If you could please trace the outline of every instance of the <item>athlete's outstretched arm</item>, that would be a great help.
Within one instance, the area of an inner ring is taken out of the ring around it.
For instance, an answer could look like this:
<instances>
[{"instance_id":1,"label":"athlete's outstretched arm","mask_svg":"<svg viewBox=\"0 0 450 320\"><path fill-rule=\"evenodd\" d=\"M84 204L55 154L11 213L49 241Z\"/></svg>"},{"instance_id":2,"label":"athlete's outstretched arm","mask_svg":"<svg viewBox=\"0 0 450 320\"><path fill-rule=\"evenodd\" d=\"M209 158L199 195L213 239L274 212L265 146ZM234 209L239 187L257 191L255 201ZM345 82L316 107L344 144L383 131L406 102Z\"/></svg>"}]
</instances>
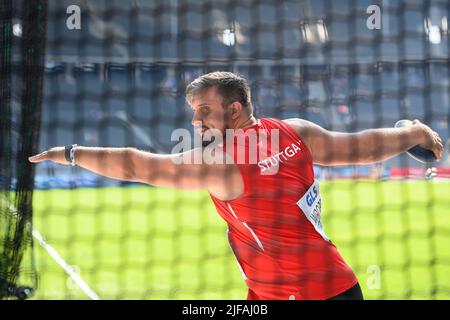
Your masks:
<instances>
[{"instance_id":1,"label":"athlete's outstretched arm","mask_svg":"<svg viewBox=\"0 0 450 320\"><path fill-rule=\"evenodd\" d=\"M230 164L224 160L220 163L208 163L202 157L202 149L194 149L183 153L162 155L143 151L133 148L102 148L84 147L78 146L75 150L75 161L77 165L100 175L115 179L139 182L157 186L188 190L199 189L206 189L222 200L233 199L241 194L243 187L242 179L236 165ZM29 158L31 162L35 163L49 160L61 164L68 164L65 158L65 147L55 147Z\"/></svg>"},{"instance_id":2,"label":"athlete's outstretched arm","mask_svg":"<svg viewBox=\"0 0 450 320\"><path fill-rule=\"evenodd\" d=\"M355 133L345 133L329 131L311 122L301 119L288 119L283 121L285 121L297 132L307 145L311 151L314 163L325 165L367 164L386 160L406 151L414 146L419 145L424 148L433 151L439 161L441 159L443 148L442 140L437 133L427 126L416 120L410 127L371 129Z\"/></svg>"}]
</instances>

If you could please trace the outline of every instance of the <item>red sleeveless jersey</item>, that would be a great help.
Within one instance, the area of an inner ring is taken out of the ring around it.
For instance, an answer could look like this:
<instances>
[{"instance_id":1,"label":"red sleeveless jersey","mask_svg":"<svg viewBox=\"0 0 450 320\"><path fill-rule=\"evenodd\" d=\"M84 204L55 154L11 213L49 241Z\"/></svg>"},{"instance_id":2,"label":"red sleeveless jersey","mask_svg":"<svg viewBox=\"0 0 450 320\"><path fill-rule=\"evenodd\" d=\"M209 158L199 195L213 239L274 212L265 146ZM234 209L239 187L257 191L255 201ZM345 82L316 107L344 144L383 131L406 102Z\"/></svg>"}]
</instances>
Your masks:
<instances>
[{"instance_id":1,"label":"red sleeveless jersey","mask_svg":"<svg viewBox=\"0 0 450 320\"><path fill-rule=\"evenodd\" d=\"M237 132L224 149L231 154L241 173L244 184L244 193L236 199L228 201L222 201L211 195L217 210L228 225L228 240L240 267L249 290L248 299L326 299L337 295L349 289L357 283L355 275L345 262L332 242L326 236L321 225L321 211L322 203L319 184L314 178L313 163L310 151L296 132L287 124L279 120L266 118L258 120L257 124ZM255 148L245 136L251 133L257 136L257 155L253 155ZM274 135L279 139L272 140Z\"/></svg>"}]
</instances>

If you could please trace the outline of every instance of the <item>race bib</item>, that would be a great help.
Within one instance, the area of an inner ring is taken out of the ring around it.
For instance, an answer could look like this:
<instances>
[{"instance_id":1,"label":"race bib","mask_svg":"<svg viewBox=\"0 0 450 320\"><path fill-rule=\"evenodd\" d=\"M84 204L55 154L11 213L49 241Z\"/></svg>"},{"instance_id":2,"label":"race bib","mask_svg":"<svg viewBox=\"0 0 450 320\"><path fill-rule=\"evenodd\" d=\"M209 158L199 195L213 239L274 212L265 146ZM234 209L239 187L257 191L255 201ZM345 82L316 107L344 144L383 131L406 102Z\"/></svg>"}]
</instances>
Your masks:
<instances>
[{"instance_id":1,"label":"race bib","mask_svg":"<svg viewBox=\"0 0 450 320\"><path fill-rule=\"evenodd\" d=\"M328 237L325 234L321 220L321 214L322 202L319 184L316 180L313 185L308 189L301 199L297 201L297 204L318 233L326 240L329 241Z\"/></svg>"}]
</instances>

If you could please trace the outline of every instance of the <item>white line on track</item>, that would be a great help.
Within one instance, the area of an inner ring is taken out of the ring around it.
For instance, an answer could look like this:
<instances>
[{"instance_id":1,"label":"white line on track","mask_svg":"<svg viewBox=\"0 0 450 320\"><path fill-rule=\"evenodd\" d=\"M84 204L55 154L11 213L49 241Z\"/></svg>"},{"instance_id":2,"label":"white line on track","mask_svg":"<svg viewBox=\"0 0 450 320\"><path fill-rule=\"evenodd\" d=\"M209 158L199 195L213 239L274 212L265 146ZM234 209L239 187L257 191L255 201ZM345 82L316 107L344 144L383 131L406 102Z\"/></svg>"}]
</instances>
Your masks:
<instances>
[{"instance_id":1,"label":"white line on track","mask_svg":"<svg viewBox=\"0 0 450 320\"><path fill-rule=\"evenodd\" d=\"M80 288L90 299L95 300L99 300L101 299L89 286L79 274L75 272L73 268L63 259L61 257L57 251L50 245L46 242L42 236L35 228L32 232L32 235L47 252L60 267L69 275ZM10 211L17 214L17 210L14 205L10 204L6 198L5 201Z\"/></svg>"},{"instance_id":2,"label":"white line on track","mask_svg":"<svg viewBox=\"0 0 450 320\"><path fill-rule=\"evenodd\" d=\"M75 272L72 267L63 260L55 249L47 243L45 241L42 236L37 230L33 230L32 235L54 260L57 264L63 268L64 270L74 281L87 296L93 300L100 300L100 298L89 286L78 273Z\"/></svg>"}]
</instances>

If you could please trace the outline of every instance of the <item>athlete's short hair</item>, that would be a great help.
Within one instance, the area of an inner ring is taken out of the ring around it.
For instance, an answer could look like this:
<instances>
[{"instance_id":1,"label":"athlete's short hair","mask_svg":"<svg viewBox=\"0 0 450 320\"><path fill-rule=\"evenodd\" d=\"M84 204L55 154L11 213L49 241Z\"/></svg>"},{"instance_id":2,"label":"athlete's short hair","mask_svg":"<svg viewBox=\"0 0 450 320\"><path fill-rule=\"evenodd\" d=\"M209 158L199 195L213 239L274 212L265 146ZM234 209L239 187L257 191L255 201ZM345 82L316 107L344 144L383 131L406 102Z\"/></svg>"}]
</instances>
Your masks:
<instances>
[{"instance_id":1,"label":"athlete's short hair","mask_svg":"<svg viewBox=\"0 0 450 320\"><path fill-rule=\"evenodd\" d=\"M240 102L242 104L243 108L248 110L251 115L253 111L253 107L251 101L251 90L245 78L241 75L230 72L225 72L217 71L211 73L205 74L193 80L186 88L186 100L190 105L195 94L212 87L216 87L223 100L224 107L236 101Z\"/></svg>"}]
</instances>

